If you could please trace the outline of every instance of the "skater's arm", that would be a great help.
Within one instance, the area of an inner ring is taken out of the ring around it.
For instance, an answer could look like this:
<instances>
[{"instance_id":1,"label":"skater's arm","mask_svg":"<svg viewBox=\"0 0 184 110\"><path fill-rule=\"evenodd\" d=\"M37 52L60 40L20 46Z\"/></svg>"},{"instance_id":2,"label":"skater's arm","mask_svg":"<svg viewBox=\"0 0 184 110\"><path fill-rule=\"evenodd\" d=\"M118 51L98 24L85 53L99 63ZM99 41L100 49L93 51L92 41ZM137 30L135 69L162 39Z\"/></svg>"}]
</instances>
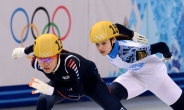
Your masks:
<instances>
[{"instance_id":1,"label":"skater's arm","mask_svg":"<svg viewBox=\"0 0 184 110\"><path fill-rule=\"evenodd\" d=\"M33 46L35 45L30 45L30 46L25 48L24 51L24 53L28 55L29 54L33 52Z\"/></svg>"},{"instance_id":2,"label":"skater's arm","mask_svg":"<svg viewBox=\"0 0 184 110\"><path fill-rule=\"evenodd\" d=\"M157 42L159 43L152 44L150 45L151 49L151 54L162 53L165 58L170 58L172 55L170 51L168 45L167 47L166 43L162 42Z\"/></svg>"}]
</instances>

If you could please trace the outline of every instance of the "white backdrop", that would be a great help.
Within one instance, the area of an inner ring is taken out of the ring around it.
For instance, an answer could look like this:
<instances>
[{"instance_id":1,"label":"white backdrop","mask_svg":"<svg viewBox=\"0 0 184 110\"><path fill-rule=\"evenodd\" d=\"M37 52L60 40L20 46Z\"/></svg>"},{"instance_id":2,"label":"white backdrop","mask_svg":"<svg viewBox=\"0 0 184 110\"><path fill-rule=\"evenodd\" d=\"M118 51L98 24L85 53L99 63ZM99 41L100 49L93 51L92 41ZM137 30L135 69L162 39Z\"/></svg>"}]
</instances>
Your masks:
<instances>
[{"instance_id":1,"label":"white backdrop","mask_svg":"<svg viewBox=\"0 0 184 110\"><path fill-rule=\"evenodd\" d=\"M53 0L55 1L47 0L30 0L32 1L18 0L14 1L10 0L1 0L0 3L0 30L1 36L0 45L1 43L0 49L1 53L0 58L1 63L0 64L1 75L0 80L0 86L12 85L25 84L29 83L32 77L36 77L45 81L49 80L40 72L38 72L31 67L31 62L26 58L22 58L15 60L12 59L11 56L13 49L17 47L21 47L21 43L16 41L13 37L12 31L17 39L20 40L21 38L21 33L24 39L28 31L27 37L23 43L25 47L33 44L34 39L31 31L31 27L25 29L23 34L23 29L26 25L31 24L31 20L33 16L34 11L39 7L44 7L48 12L50 20L51 21L55 10L59 7L62 7L56 13L53 21L57 26L59 30L61 38L68 32L68 34L64 40L63 38L63 44L65 49L75 52L95 62L98 67L100 73L102 77L108 77L109 72L119 71L118 69L109 63L107 58L100 55L97 51L94 44L90 43L89 38L89 32L92 25L96 22L102 20L109 20L113 22L123 23L125 17L129 18L132 8L138 9L137 7L132 5L131 0L69 0ZM38 10L35 15L33 19L33 23L38 30L40 35L48 22L47 14L42 10ZM71 27L68 31L70 22L69 17L66 10L67 10L71 18ZM135 29L135 30L139 30L140 24L139 22ZM21 9L25 11L25 13L20 10L14 13L16 9ZM53 33L51 26L49 33ZM34 34L37 35L35 29L34 27ZM56 30L55 28L56 35L58 35ZM26 13L28 17L26 19ZM27 23L27 19L30 21ZM12 22L10 21L12 17ZM139 21L139 15L138 18Z\"/></svg>"}]
</instances>

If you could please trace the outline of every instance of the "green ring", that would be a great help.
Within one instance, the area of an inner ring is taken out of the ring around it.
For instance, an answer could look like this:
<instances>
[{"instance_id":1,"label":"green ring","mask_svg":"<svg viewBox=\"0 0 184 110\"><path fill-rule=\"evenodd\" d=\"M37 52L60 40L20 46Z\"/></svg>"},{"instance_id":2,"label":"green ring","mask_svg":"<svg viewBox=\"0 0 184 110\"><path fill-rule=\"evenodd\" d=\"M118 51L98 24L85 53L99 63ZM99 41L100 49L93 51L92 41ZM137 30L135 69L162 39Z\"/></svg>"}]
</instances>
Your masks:
<instances>
[{"instance_id":1,"label":"green ring","mask_svg":"<svg viewBox=\"0 0 184 110\"><path fill-rule=\"evenodd\" d=\"M44 28L42 32L42 34L44 34L47 27L48 28L50 25L55 27L58 33L58 37L60 37L60 34L58 26L55 24L55 23L51 22L47 24Z\"/></svg>"}]
</instances>

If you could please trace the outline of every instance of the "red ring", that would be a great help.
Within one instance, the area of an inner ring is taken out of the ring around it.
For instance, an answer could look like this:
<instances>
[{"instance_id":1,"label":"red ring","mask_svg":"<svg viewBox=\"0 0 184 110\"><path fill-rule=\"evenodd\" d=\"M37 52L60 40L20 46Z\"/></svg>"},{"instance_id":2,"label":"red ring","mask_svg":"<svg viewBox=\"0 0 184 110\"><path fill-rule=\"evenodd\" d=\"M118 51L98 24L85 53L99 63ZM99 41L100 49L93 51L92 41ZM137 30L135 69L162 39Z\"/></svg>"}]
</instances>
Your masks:
<instances>
[{"instance_id":1,"label":"red ring","mask_svg":"<svg viewBox=\"0 0 184 110\"><path fill-rule=\"evenodd\" d=\"M64 40L68 35L70 31L71 25L71 18L70 14L68 10L65 6L60 6L58 7L57 7L53 14L52 18L52 22L54 22L54 18L56 13L59 9L64 9L66 12L69 18L69 26L67 31L65 35L62 37L58 36L60 37L60 40ZM52 28L53 34L55 34L56 36L53 25Z\"/></svg>"}]
</instances>

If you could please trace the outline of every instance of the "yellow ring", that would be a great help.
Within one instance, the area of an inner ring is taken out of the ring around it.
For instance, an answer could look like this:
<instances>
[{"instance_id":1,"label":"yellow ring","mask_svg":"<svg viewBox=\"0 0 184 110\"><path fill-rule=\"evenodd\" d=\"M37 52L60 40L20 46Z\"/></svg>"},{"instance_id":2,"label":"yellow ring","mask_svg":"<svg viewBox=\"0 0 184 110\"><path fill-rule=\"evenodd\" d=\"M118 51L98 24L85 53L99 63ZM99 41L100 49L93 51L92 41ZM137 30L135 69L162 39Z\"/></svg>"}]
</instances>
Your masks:
<instances>
[{"instance_id":1,"label":"yellow ring","mask_svg":"<svg viewBox=\"0 0 184 110\"><path fill-rule=\"evenodd\" d=\"M23 29L21 35L21 40L20 38L21 42L21 46L24 47L23 40L24 33L28 26L27 24ZM39 36L40 35L38 31L38 29L34 24L30 24L29 26L35 29L37 36ZM28 55L27 57L28 59L32 59L32 56Z\"/></svg>"}]
</instances>

